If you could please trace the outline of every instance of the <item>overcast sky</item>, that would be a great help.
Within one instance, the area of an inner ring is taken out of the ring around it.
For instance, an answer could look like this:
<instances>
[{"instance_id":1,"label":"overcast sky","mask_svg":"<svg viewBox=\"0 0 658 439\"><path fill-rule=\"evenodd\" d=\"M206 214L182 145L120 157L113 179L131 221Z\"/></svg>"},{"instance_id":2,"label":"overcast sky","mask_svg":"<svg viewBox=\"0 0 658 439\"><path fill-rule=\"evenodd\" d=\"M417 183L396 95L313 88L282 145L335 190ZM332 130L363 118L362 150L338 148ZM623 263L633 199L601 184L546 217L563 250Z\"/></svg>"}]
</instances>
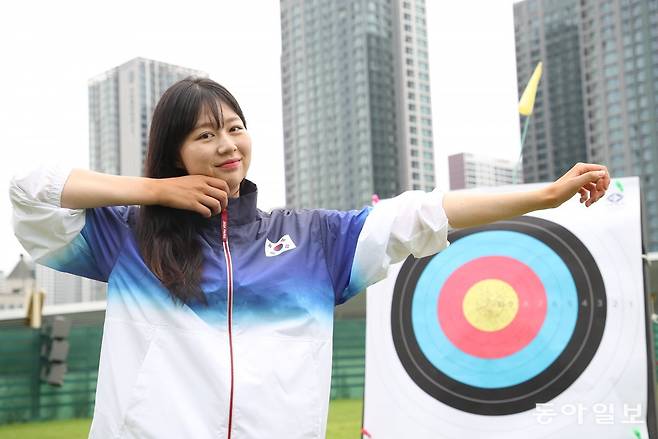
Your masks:
<instances>
[{"instance_id":1,"label":"overcast sky","mask_svg":"<svg viewBox=\"0 0 658 439\"><path fill-rule=\"evenodd\" d=\"M23 250L13 235L7 190L10 177L17 171L43 163L58 162L81 167L88 167L87 80L134 57L144 57L205 71L214 79L227 87L238 99L245 113L253 140L253 157L249 177L259 185L259 206L265 209L285 205L279 57L280 53L279 2L275 0L233 1L229 0L145 1L117 0L113 1L59 2L38 0L3 2L0 8L0 46L3 66L0 70L0 145L5 155L0 164L0 267L7 275ZM427 0L427 13L434 133L438 186L448 190L447 155L464 151L515 159L519 150L512 0Z\"/></svg>"}]
</instances>

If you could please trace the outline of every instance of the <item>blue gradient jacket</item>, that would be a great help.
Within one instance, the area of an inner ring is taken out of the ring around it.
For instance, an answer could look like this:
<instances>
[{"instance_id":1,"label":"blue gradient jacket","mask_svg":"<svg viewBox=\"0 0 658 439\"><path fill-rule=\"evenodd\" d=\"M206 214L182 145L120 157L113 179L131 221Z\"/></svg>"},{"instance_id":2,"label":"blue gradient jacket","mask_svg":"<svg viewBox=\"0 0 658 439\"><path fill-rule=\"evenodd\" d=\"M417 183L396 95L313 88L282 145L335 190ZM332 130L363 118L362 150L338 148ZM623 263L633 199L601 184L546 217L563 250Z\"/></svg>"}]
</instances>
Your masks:
<instances>
[{"instance_id":1,"label":"blue gradient jacket","mask_svg":"<svg viewBox=\"0 0 658 439\"><path fill-rule=\"evenodd\" d=\"M63 271L109 283L94 417L90 433L91 438L259 438L324 438L330 391L333 313L334 307L385 276L389 264L403 259L411 253L420 258L447 247L448 222L442 207L442 193L409 192L360 211L278 210L266 213L256 209L257 186L245 180L240 197L230 200L226 212L207 221L198 231L204 257L201 286L210 305L178 305L142 260L133 232L137 207L106 207L82 210L60 208L61 191L69 170L48 167L14 179L9 189L14 207L14 226L17 237L39 263Z\"/></svg>"}]
</instances>

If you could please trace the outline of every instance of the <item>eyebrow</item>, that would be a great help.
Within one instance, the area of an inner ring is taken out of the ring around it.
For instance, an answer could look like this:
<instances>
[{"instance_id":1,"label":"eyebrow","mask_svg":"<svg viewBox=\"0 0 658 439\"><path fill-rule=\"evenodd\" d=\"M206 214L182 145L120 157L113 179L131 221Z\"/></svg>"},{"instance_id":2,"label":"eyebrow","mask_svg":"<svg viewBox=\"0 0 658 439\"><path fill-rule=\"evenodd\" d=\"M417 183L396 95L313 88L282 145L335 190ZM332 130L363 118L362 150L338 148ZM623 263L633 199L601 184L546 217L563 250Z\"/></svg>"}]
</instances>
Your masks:
<instances>
[{"instance_id":1,"label":"eyebrow","mask_svg":"<svg viewBox=\"0 0 658 439\"><path fill-rule=\"evenodd\" d=\"M238 116L232 116L224 121L225 123L229 123L237 120L240 121L241 121L240 117Z\"/></svg>"},{"instance_id":2,"label":"eyebrow","mask_svg":"<svg viewBox=\"0 0 658 439\"><path fill-rule=\"evenodd\" d=\"M207 122L201 125L197 125L194 129L196 130L204 128L215 128L214 123L213 125L211 122ZM241 118L238 116L232 116L224 121L224 124L230 123L236 121L236 120L241 122Z\"/></svg>"},{"instance_id":3,"label":"eyebrow","mask_svg":"<svg viewBox=\"0 0 658 439\"><path fill-rule=\"evenodd\" d=\"M201 125L198 125L193 129L196 130L204 128L214 128L214 126L212 123L208 122L205 123Z\"/></svg>"}]
</instances>

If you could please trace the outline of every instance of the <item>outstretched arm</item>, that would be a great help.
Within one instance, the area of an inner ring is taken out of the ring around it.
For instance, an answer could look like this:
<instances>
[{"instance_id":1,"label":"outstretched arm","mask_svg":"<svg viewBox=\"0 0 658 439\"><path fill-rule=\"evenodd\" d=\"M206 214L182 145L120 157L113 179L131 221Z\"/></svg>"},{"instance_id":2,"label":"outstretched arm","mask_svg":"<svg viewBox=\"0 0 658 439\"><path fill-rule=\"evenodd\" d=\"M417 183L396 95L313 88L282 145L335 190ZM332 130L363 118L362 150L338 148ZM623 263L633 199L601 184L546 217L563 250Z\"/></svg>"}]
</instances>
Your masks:
<instances>
[{"instance_id":1,"label":"outstretched arm","mask_svg":"<svg viewBox=\"0 0 658 439\"><path fill-rule=\"evenodd\" d=\"M525 214L532 211L557 207L577 193L581 195L580 201L588 207L602 197L610 184L610 177L606 167L601 165L582 163L578 163L558 180L540 189L532 191L509 193L460 193L450 192L445 194L443 200L443 206L450 225L455 228L464 228L487 224Z\"/></svg>"}]
</instances>

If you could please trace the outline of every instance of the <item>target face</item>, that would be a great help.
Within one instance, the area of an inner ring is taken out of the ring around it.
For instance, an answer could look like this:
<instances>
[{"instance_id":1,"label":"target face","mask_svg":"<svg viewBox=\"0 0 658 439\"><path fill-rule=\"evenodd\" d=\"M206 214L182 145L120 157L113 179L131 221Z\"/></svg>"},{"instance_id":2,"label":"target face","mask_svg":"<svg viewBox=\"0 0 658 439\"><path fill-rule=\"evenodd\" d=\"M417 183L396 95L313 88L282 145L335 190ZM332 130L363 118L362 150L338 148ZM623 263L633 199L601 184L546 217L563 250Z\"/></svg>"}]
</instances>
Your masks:
<instances>
[{"instance_id":1,"label":"target face","mask_svg":"<svg viewBox=\"0 0 658 439\"><path fill-rule=\"evenodd\" d=\"M524 216L486 226L453 232L449 235L450 246L436 255L421 259L408 258L399 272L394 289L391 314L391 326L394 346L403 368L420 389L434 398L456 409L480 415L506 415L534 409L537 403L548 402L569 387L587 367L600 345L606 321L606 296L602 276L592 256L580 240L565 228L553 222L535 217Z\"/></svg>"}]
</instances>

